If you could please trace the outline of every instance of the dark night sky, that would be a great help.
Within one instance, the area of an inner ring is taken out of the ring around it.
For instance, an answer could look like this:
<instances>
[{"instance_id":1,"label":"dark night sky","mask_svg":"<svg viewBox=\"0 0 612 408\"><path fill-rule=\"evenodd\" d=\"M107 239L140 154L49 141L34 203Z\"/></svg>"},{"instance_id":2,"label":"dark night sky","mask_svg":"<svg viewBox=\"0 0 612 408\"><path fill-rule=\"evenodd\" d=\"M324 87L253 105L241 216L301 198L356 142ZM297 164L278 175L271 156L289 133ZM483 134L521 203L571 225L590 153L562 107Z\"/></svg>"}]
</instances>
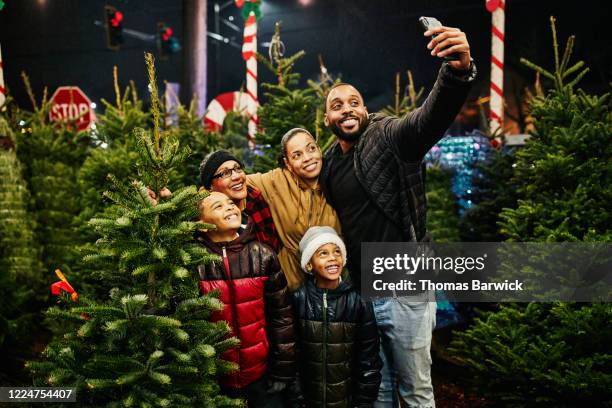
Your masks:
<instances>
[{"instance_id":1,"label":"dark night sky","mask_svg":"<svg viewBox=\"0 0 612 408\"><path fill-rule=\"evenodd\" d=\"M417 86L431 87L440 63L430 56L416 19L421 15L436 16L446 25L459 27L466 32L481 73L480 81L474 91L474 95L487 94L490 45L490 14L485 10L485 0L452 1L448 0L311 0L311 5L304 7L296 0L264 0L259 30L260 52L267 53L260 45L271 38L275 21L283 21L282 37L289 55L303 48L308 54L295 66L304 79L318 77L317 55L321 53L330 72L360 88L371 111L393 102L394 72L412 69ZM112 99L112 66L118 65L122 84L133 78L139 86L141 95L145 95L146 77L142 52L155 50L154 44L128 38L120 52L106 50L103 28L93 25L94 20L102 20L104 3L116 6L125 13L125 28L152 33L158 20L171 25L181 40L183 25L183 5L181 0L5 0L5 8L0 13L0 42L4 61L5 81L21 106L30 107L19 74L23 69L30 75L35 92L40 96L43 85L48 85L51 92L59 85L79 85L95 102L101 98ZM609 2L589 0L579 2L509 0L506 9L506 65L508 72L522 84L532 83L534 75L517 62L521 56L548 67L553 63L549 19L550 14L557 16L559 38L564 42L568 35L577 34L575 59L583 59L592 70L583 83L583 87L599 93L607 91L612 77L609 27L611 23ZM237 90L244 80L244 64L239 50L224 44L219 48L220 62L215 61L217 44L209 40L209 97L221 92ZM176 82L182 81L182 53L158 63L158 78ZM232 14L242 29L242 20L237 9L232 4L220 13L224 18ZM222 25L222 34L242 42L242 34ZM260 80L272 80L272 76L260 65ZM209 31L213 26L213 1L209 1Z\"/></svg>"}]
</instances>

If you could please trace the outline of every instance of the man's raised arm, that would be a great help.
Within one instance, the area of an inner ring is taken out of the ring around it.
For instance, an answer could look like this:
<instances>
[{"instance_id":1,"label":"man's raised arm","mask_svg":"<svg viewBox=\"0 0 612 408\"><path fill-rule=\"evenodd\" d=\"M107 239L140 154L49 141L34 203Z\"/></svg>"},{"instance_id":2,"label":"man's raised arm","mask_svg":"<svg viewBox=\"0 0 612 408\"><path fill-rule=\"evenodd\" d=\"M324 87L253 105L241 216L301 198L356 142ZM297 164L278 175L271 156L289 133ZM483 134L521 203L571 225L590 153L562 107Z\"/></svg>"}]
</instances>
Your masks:
<instances>
[{"instance_id":1,"label":"man's raised arm","mask_svg":"<svg viewBox=\"0 0 612 408\"><path fill-rule=\"evenodd\" d=\"M427 152L442 136L460 110L467 96L476 73L475 67L470 55L470 49L465 33L456 28L442 26L425 32L426 36L436 34L435 38L430 41L427 48L431 50L431 55L441 58L453 54L457 56L457 60L445 61L439 72L438 77L431 91L422 106L402 118L390 122L385 131L392 144L398 149L398 155L407 160L421 160Z\"/></svg>"}]
</instances>

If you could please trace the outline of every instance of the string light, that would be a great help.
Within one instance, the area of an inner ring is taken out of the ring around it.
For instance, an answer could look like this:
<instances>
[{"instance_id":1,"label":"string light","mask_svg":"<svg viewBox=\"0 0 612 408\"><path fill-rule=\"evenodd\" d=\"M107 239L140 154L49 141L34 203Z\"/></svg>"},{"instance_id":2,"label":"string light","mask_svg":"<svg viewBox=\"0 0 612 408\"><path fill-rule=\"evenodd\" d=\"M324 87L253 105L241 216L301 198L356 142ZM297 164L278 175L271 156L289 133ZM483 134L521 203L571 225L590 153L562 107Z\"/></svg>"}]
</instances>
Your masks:
<instances>
[{"instance_id":1,"label":"string light","mask_svg":"<svg viewBox=\"0 0 612 408\"><path fill-rule=\"evenodd\" d=\"M437 143L425 156L425 160L428 165L436 165L452 173L452 190L457 200L460 215L474 204L471 196L474 190L474 178L482 176L476 166L479 163L488 160L492 151L488 138L476 130L475 132L461 136L447 136Z\"/></svg>"}]
</instances>

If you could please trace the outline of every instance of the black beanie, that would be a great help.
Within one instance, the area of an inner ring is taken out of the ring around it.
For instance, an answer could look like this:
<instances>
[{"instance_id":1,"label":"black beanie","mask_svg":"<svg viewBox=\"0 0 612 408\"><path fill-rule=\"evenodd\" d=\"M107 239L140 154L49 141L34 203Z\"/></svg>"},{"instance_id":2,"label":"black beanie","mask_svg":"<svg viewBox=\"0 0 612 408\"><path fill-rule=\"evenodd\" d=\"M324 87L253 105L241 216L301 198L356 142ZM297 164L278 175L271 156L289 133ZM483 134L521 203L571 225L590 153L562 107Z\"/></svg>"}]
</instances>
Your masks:
<instances>
[{"instance_id":1,"label":"black beanie","mask_svg":"<svg viewBox=\"0 0 612 408\"><path fill-rule=\"evenodd\" d=\"M200 185L207 189L211 188L213 177L218 168L225 162L232 160L237 162L242 167L244 167L241 161L229 152L225 150L219 150L211 153L204 157L204 158L200 164Z\"/></svg>"}]
</instances>

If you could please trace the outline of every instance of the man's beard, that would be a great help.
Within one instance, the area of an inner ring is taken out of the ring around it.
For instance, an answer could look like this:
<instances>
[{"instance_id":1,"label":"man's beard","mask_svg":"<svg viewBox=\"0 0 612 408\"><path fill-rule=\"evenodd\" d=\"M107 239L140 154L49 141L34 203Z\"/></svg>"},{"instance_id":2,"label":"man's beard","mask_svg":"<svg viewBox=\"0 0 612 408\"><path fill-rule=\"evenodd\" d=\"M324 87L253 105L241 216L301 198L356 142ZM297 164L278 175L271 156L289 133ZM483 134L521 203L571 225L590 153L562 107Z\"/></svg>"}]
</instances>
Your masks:
<instances>
[{"instance_id":1,"label":"man's beard","mask_svg":"<svg viewBox=\"0 0 612 408\"><path fill-rule=\"evenodd\" d=\"M334 134L340 139L347 142L353 142L357 141L364 131L368 124L368 118L363 119L365 120L360 121L358 130L355 132L350 134L346 134L340 127L339 122L332 124L331 129Z\"/></svg>"}]
</instances>

